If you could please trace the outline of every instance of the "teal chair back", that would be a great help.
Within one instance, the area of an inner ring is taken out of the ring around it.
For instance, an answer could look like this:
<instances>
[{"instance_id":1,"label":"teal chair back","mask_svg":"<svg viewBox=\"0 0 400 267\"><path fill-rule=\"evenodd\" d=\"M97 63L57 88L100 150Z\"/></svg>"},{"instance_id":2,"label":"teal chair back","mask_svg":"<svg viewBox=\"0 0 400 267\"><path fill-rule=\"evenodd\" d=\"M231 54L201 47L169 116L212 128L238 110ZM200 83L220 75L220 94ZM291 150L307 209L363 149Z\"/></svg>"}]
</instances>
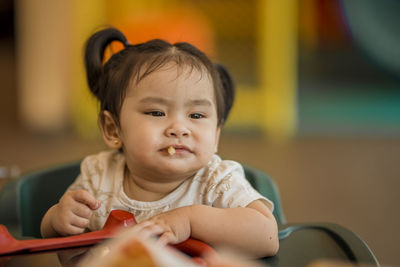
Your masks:
<instances>
[{"instance_id":1,"label":"teal chair back","mask_svg":"<svg viewBox=\"0 0 400 267\"><path fill-rule=\"evenodd\" d=\"M286 224L286 220L284 214L281 202L280 195L278 188L274 181L265 173L260 170L250 166L244 165L245 176L252 186L259 192L274 203L274 209L273 214L275 217L278 225Z\"/></svg>"},{"instance_id":2,"label":"teal chair back","mask_svg":"<svg viewBox=\"0 0 400 267\"><path fill-rule=\"evenodd\" d=\"M69 185L73 182L80 172L80 161L71 163L31 173L24 175L19 178L12 181L5 186L0 194L0 224L5 224L13 235L18 236L27 236L41 238L40 229L41 220L47 210L53 205L57 203ZM283 213L278 190L272 179L271 179L264 173L254 168L248 166L244 166L245 174L250 183L263 195L272 201L275 207L274 214L278 223L282 224L286 222Z\"/></svg>"},{"instance_id":3,"label":"teal chair back","mask_svg":"<svg viewBox=\"0 0 400 267\"><path fill-rule=\"evenodd\" d=\"M5 186L0 194L0 224L5 224L9 229L12 234L17 236L41 237L40 230L41 220L47 210L53 205L57 203L67 188L76 178L80 172L80 162L76 162L46 169L24 175L10 182Z\"/></svg>"}]
</instances>

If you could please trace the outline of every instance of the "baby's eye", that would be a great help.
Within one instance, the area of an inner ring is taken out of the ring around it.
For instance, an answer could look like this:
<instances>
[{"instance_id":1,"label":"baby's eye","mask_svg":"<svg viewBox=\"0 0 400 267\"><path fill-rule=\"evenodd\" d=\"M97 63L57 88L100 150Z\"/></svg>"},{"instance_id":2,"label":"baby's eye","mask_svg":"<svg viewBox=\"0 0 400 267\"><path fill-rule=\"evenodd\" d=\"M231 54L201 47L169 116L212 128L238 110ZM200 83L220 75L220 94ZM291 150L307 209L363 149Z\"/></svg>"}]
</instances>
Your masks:
<instances>
[{"instance_id":1,"label":"baby's eye","mask_svg":"<svg viewBox=\"0 0 400 267\"><path fill-rule=\"evenodd\" d=\"M190 118L195 119L200 119L206 117L202 114L198 113L193 113L189 115Z\"/></svg>"},{"instance_id":2,"label":"baby's eye","mask_svg":"<svg viewBox=\"0 0 400 267\"><path fill-rule=\"evenodd\" d=\"M156 117L166 116L165 115L165 113L161 111L148 111L150 112L145 112L146 115L150 115Z\"/></svg>"}]
</instances>

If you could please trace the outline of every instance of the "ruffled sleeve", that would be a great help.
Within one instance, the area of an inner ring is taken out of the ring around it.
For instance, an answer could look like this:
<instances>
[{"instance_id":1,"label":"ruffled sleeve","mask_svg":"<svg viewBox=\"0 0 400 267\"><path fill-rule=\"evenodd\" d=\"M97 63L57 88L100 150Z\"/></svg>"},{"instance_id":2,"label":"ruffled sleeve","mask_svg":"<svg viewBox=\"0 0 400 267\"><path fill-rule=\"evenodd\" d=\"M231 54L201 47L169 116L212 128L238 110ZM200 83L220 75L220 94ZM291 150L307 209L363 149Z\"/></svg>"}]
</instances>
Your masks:
<instances>
[{"instance_id":1,"label":"ruffled sleeve","mask_svg":"<svg viewBox=\"0 0 400 267\"><path fill-rule=\"evenodd\" d=\"M207 185L208 197L214 207L224 208L245 207L255 200L261 200L272 212L274 207L273 202L263 196L251 186L245 177L243 168L238 162L225 160L219 162L213 169L209 176Z\"/></svg>"}]
</instances>

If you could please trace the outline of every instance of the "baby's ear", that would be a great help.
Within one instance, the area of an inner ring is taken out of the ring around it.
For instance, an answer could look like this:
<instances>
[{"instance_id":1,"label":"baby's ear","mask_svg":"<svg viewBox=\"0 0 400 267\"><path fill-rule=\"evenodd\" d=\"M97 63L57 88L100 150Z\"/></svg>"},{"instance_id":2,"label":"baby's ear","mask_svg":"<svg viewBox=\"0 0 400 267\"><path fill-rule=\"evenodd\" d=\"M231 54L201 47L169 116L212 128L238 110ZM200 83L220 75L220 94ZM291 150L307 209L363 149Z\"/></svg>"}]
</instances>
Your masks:
<instances>
[{"instance_id":1,"label":"baby's ear","mask_svg":"<svg viewBox=\"0 0 400 267\"><path fill-rule=\"evenodd\" d=\"M232 77L227 69L222 65L218 63L215 63L214 65L219 74L221 81L223 89L223 97L225 101L225 107L223 117L223 122L226 122L229 114L233 105L234 100L235 96L235 84Z\"/></svg>"},{"instance_id":2,"label":"baby's ear","mask_svg":"<svg viewBox=\"0 0 400 267\"><path fill-rule=\"evenodd\" d=\"M115 120L114 118L109 111L105 110L101 115L100 124L103 137L104 140L107 145L111 148L116 149L120 149L122 146L122 140L120 136L120 131L118 125Z\"/></svg>"}]
</instances>

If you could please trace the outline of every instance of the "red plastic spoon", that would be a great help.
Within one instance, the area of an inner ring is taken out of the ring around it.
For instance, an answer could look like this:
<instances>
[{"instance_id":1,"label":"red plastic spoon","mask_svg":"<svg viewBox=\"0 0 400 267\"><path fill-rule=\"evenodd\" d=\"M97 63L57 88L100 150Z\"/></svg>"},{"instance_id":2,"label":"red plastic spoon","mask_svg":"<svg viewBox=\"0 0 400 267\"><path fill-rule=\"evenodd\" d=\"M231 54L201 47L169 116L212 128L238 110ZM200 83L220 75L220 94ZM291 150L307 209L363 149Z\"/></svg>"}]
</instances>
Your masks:
<instances>
[{"instance_id":1,"label":"red plastic spoon","mask_svg":"<svg viewBox=\"0 0 400 267\"><path fill-rule=\"evenodd\" d=\"M91 232L73 236L40 239L22 240L16 240L8 231L4 225L0 225L0 256L16 253L27 253L31 252L53 250L63 248L69 248L97 244L103 240L114 236L116 231L120 228L136 224L136 221L133 214L129 212L121 210L112 210L104 226L101 230ZM213 253L214 251L210 246L198 240L193 239L189 239L181 243L172 246L193 257L200 257L206 253Z\"/></svg>"}]
</instances>

